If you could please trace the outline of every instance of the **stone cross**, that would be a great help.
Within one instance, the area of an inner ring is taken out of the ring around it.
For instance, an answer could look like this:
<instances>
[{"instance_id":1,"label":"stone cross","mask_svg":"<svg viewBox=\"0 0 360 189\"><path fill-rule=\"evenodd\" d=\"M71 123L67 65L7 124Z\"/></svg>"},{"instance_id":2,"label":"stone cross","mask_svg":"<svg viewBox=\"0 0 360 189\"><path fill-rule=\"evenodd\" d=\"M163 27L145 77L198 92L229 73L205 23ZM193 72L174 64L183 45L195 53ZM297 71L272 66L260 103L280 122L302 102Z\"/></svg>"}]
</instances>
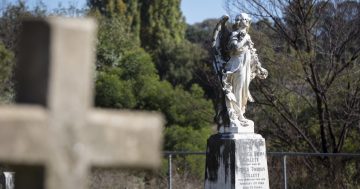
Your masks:
<instances>
[{"instance_id":1,"label":"stone cross","mask_svg":"<svg viewBox=\"0 0 360 189\"><path fill-rule=\"evenodd\" d=\"M31 165L42 165L45 169L44 186L27 185L23 188L72 189L86 189L91 166L106 166L153 168L161 164L161 136L163 121L162 115L154 113L92 109L93 95L92 90L95 76L94 71L94 44L96 37L96 23L90 19L80 19L58 18L53 17L40 20L30 20L23 23L23 31L20 44L20 56L16 71L17 89L16 105L0 106L0 161L12 164ZM16 188L21 188L20 183Z\"/></svg>"}]
</instances>

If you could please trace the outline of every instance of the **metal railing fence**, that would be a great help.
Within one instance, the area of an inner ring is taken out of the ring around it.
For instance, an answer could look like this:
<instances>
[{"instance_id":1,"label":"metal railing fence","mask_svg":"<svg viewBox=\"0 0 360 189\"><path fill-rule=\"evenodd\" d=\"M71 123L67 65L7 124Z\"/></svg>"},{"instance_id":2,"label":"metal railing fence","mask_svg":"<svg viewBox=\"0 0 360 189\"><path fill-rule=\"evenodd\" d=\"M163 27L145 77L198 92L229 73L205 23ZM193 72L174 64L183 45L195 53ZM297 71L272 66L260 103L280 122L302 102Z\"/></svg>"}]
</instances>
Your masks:
<instances>
[{"instance_id":1,"label":"metal railing fence","mask_svg":"<svg viewBox=\"0 0 360 189\"><path fill-rule=\"evenodd\" d=\"M288 188L287 164L287 157L345 157L356 158L360 158L360 154L350 153L317 153L297 152L267 152L267 156L271 156L278 157L282 158L282 166L283 184L283 188L286 189ZM176 151L166 151L162 154L168 159L168 189L172 189L172 159L174 156L178 156L199 155L206 155L206 152L196 152Z\"/></svg>"}]
</instances>

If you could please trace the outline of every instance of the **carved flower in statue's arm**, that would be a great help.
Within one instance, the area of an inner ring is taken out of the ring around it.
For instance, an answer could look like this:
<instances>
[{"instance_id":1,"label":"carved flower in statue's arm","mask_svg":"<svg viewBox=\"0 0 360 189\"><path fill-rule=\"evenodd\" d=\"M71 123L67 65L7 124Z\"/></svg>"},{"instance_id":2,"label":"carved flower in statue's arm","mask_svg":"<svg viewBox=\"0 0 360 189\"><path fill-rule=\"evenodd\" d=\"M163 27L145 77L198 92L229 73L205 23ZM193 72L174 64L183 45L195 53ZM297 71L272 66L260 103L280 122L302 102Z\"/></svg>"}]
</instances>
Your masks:
<instances>
[{"instance_id":1,"label":"carved flower in statue's arm","mask_svg":"<svg viewBox=\"0 0 360 189\"><path fill-rule=\"evenodd\" d=\"M252 61L254 61L253 69L251 70L253 70L251 76L252 79L256 77L258 77L260 79L266 79L268 75L268 71L264 68L262 67L260 61L259 63L257 59Z\"/></svg>"},{"instance_id":2,"label":"carved flower in statue's arm","mask_svg":"<svg viewBox=\"0 0 360 189\"><path fill-rule=\"evenodd\" d=\"M254 43L253 43L250 38L250 49L252 56L252 72L251 77L252 79L256 77L258 77L260 79L266 79L268 75L268 71L264 68L262 67L260 62L258 58L258 56L256 52L257 51L254 47Z\"/></svg>"},{"instance_id":3,"label":"carved flower in statue's arm","mask_svg":"<svg viewBox=\"0 0 360 189\"><path fill-rule=\"evenodd\" d=\"M244 46L251 40L249 35L243 32L242 32L234 31L236 32L232 32L230 40L228 46L229 50L233 51L237 51L239 52L243 51Z\"/></svg>"},{"instance_id":4,"label":"carved flower in statue's arm","mask_svg":"<svg viewBox=\"0 0 360 189\"><path fill-rule=\"evenodd\" d=\"M237 45L236 43L236 48L238 51L242 51L245 45L251 41L249 40L251 40L249 35L245 33L241 32L239 33L242 35L239 35Z\"/></svg>"},{"instance_id":5,"label":"carved flower in statue's arm","mask_svg":"<svg viewBox=\"0 0 360 189\"><path fill-rule=\"evenodd\" d=\"M257 76L261 79L266 79L268 75L268 71L264 68L260 66L258 70L258 72Z\"/></svg>"}]
</instances>

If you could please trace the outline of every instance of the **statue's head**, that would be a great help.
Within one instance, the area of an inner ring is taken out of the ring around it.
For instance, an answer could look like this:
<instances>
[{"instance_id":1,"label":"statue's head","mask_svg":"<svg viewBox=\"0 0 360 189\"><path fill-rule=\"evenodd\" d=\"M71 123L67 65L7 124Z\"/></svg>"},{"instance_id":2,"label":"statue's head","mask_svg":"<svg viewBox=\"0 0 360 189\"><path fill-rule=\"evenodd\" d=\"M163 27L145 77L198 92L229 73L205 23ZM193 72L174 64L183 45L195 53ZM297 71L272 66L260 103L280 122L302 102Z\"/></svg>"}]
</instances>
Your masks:
<instances>
[{"instance_id":1,"label":"statue's head","mask_svg":"<svg viewBox=\"0 0 360 189\"><path fill-rule=\"evenodd\" d=\"M234 29L245 28L249 29L251 23L251 19L249 15L245 13L242 13L238 14L235 18Z\"/></svg>"}]
</instances>

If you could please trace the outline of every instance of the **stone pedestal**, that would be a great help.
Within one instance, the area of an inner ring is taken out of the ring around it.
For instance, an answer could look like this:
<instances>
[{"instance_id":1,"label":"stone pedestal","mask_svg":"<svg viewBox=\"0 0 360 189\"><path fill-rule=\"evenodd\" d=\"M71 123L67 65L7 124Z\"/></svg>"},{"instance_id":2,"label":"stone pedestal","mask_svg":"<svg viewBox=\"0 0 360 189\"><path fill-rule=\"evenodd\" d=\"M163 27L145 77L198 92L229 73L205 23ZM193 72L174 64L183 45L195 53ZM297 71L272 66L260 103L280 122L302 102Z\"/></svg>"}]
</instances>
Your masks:
<instances>
[{"instance_id":1,"label":"stone pedestal","mask_svg":"<svg viewBox=\"0 0 360 189\"><path fill-rule=\"evenodd\" d=\"M0 189L12 189L16 188L14 186L14 174L16 173L12 172L0 172Z\"/></svg>"},{"instance_id":2,"label":"stone pedestal","mask_svg":"<svg viewBox=\"0 0 360 189\"><path fill-rule=\"evenodd\" d=\"M220 133L213 135L208 139L206 163L205 182L205 189L269 189L268 170L267 165L265 140L261 135L252 133L232 133Z\"/></svg>"}]
</instances>

